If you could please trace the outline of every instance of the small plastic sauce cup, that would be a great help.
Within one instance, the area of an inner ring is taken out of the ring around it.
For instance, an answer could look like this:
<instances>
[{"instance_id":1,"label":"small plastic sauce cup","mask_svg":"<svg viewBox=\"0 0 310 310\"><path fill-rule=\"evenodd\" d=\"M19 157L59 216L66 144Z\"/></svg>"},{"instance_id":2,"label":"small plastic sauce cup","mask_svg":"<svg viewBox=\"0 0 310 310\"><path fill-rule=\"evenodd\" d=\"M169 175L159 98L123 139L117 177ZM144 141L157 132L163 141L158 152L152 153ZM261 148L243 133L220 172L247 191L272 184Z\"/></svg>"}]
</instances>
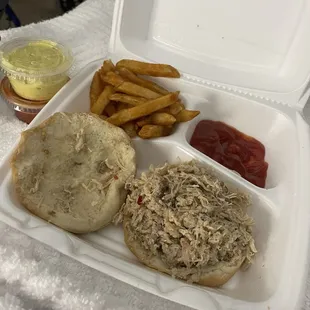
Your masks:
<instances>
[{"instance_id":1,"label":"small plastic sauce cup","mask_svg":"<svg viewBox=\"0 0 310 310\"><path fill-rule=\"evenodd\" d=\"M29 38L18 38L3 44L0 48L0 63L1 67L9 79L14 91L23 98L36 101L51 99L69 80L68 73L72 66L73 62L73 58L70 50L62 44L50 40Z\"/></svg>"},{"instance_id":2,"label":"small plastic sauce cup","mask_svg":"<svg viewBox=\"0 0 310 310\"><path fill-rule=\"evenodd\" d=\"M11 84L8 79L8 77L4 77L0 82L0 91L2 99L8 103L9 107L13 108L15 114L18 119L29 124L34 118L38 114L48 101L46 100L36 101L32 100L32 101L25 99L16 94Z\"/></svg>"}]
</instances>

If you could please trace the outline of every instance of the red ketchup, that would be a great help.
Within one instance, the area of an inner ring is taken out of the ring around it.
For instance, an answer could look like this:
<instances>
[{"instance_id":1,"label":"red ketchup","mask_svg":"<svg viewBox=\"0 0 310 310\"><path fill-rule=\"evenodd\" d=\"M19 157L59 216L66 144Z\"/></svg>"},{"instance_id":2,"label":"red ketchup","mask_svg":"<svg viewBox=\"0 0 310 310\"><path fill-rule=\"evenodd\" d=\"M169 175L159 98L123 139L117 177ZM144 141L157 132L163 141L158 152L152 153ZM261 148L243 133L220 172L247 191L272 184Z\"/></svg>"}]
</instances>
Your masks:
<instances>
[{"instance_id":1,"label":"red ketchup","mask_svg":"<svg viewBox=\"0 0 310 310\"><path fill-rule=\"evenodd\" d=\"M268 164L265 160L265 149L264 145L255 139L222 122L209 120L202 120L197 125L191 138L190 143L193 147L229 169L236 171L245 179L257 186L264 188L265 186L267 174Z\"/></svg>"}]
</instances>

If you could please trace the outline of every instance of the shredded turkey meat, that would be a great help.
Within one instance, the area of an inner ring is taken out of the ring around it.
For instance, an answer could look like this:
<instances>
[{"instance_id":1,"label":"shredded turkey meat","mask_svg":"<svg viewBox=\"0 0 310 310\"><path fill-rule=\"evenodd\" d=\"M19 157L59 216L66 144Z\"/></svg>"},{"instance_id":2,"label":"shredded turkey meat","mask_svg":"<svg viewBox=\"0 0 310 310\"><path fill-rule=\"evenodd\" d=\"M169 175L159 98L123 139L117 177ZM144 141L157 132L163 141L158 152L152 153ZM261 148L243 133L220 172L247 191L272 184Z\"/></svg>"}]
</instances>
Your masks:
<instances>
[{"instance_id":1,"label":"shredded turkey meat","mask_svg":"<svg viewBox=\"0 0 310 310\"><path fill-rule=\"evenodd\" d=\"M160 257L172 271L173 275L193 282L204 267L212 268L221 263L228 265L233 265L237 262L243 261L243 266L247 266L256 252L252 233L253 219L247 215L247 209L250 204L250 200L248 196L235 190L231 190L210 171L200 166L194 161L173 165L164 164L164 166L155 168L151 167L149 171L142 174L140 179L132 179L125 185L130 194L114 222L121 222L124 217L131 219L127 221L131 239L135 239L147 252Z\"/></svg>"}]
</instances>

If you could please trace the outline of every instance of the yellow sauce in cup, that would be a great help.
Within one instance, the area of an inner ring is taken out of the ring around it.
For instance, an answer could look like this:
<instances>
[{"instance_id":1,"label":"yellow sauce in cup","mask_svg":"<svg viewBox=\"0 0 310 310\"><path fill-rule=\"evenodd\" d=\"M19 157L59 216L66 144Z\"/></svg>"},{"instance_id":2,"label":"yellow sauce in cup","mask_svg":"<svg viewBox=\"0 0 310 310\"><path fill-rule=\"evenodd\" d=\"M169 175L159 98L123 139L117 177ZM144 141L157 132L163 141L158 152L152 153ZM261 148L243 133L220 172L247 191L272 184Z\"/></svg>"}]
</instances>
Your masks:
<instances>
[{"instance_id":1,"label":"yellow sauce in cup","mask_svg":"<svg viewBox=\"0 0 310 310\"><path fill-rule=\"evenodd\" d=\"M12 78L9 77L11 85L16 93L20 96L26 99L33 100L49 100L66 84L69 79L67 76L63 76L58 78L54 81L35 81L37 80L31 81L24 81Z\"/></svg>"},{"instance_id":2,"label":"yellow sauce in cup","mask_svg":"<svg viewBox=\"0 0 310 310\"><path fill-rule=\"evenodd\" d=\"M20 96L26 99L33 100L49 100L66 84L69 79L67 73L72 64L72 60L71 52L66 48L58 43L48 40L37 40L17 39L5 44L0 49L2 53L1 62L1 66L6 73L15 92Z\"/></svg>"}]
</instances>

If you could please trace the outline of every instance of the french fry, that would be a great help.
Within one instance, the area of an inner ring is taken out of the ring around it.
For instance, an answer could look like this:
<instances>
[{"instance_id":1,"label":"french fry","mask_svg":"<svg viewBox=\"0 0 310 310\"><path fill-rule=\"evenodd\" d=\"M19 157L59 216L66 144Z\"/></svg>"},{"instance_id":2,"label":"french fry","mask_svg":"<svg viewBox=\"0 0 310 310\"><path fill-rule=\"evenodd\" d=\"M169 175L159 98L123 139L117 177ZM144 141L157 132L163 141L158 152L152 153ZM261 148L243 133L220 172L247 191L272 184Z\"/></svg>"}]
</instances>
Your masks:
<instances>
[{"instance_id":1,"label":"french fry","mask_svg":"<svg viewBox=\"0 0 310 310\"><path fill-rule=\"evenodd\" d=\"M118 103L117 102L116 110L117 112L128 108L128 105L124 103L120 103L122 102Z\"/></svg>"},{"instance_id":2,"label":"french fry","mask_svg":"<svg viewBox=\"0 0 310 310\"><path fill-rule=\"evenodd\" d=\"M168 94L169 93L166 89L151 81L141 78L137 76L132 72L128 69L124 67L120 67L118 70L120 75L124 78L136 84L149 89L159 94L164 95Z\"/></svg>"},{"instance_id":3,"label":"french fry","mask_svg":"<svg viewBox=\"0 0 310 310\"><path fill-rule=\"evenodd\" d=\"M164 64L155 64L138 61L126 59L124 59L117 62L116 67L118 71L121 67L124 67L128 69L137 74L153 76L158 77L162 77L179 78L180 74L177 69L176 69L170 65Z\"/></svg>"},{"instance_id":4,"label":"french fry","mask_svg":"<svg viewBox=\"0 0 310 310\"><path fill-rule=\"evenodd\" d=\"M119 126L126 123L148 115L173 104L178 98L179 92L174 92L156 99L148 101L146 103L127 109L121 111L116 113L106 120L117 126Z\"/></svg>"},{"instance_id":5,"label":"french fry","mask_svg":"<svg viewBox=\"0 0 310 310\"><path fill-rule=\"evenodd\" d=\"M139 128L140 128L148 124L151 124L149 118L149 116L145 116L147 117L143 117L137 120L136 122L136 126Z\"/></svg>"},{"instance_id":6,"label":"french fry","mask_svg":"<svg viewBox=\"0 0 310 310\"><path fill-rule=\"evenodd\" d=\"M110 102L105 109L106 114L110 117L116 113L116 108L113 102Z\"/></svg>"},{"instance_id":7,"label":"french fry","mask_svg":"<svg viewBox=\"0 0 310 310\"><path fill-rule=\"evenodd\" d=\"M160 97L161 95L148 89L128 81L126 81L119 75L115 73L110 71L102 77L103 81L115 87L118 92L126 93L127 94L145 98L148 99L154 99Z\"/></svg>"},{"instance_id":8,"label":"french fry","mask_svg":"<svg viewBox=\"0 0 310 310\"><path fill-rule=\"evenodd\" d=\"M102 80L101 79L100 74L98 71L94 74L90 87L90 91L89 95L90 99L90 105L93 106L93 105L99 97L102 92L104 88L104 85Z\"/></svg>"},{"instance_id":9,"label":"french fry","mask_svg":"<svg viewBox=\"0 0 310 310\"><path fill-rule=\"evenodd\" d=\"M107 85L102 92L99 97L91 108L91 112L98 115L101 115L106 107L110 101L109 97L114 91L113 87L109 85Z\"/></svg>"},{"instance_id":10,"label":"french fry","mask_svg":"<svg viewBox=\"0 0 310 310\"><path fill-rule=\"evenodd\" d=\"M139 137L143 138L144 139L148 139L157 137L161 137L170 135L172 132L172 127L161 126L157 125L144 125L138 133Z\"/></svg>"},{"instance_id":11,"label":"french fry","mask_svg":"<svg viewBox=\"0 0 310 310\"><path fill-rule=\"evenodd\" d=\"M139 96L148 99L155 99L161 97L161 95L154 92L148 89L135 84L134 83L125 81L125 82L116 88L117 91L125 93L130 95Z\"/></svg>"},{"instance_id":12,"label":"french fry","mask_svg":"<svg viewBox=\"0 0 310 310\"><path fill-rule=\"evenodd\" d=\"M116 68L115 67L113 63L109 58L107 61L106 59L103 63L102 69L104 73L105 72L106 73L110 71L115 71Z\"/></svg>"},{"instance_id":13,"label":"french fry","mask_svg":"<svg viewBox=\"0 0 310 310\"><path fill-rule=\"evenodd\" d=\"M117 87L123 83L124 83L124 79L119 75L114 72L110 71L108 72L101 72L101 77L104 82L111 85L115 87Z\"/></svg>"},{"instance_id":14,"label":"french fry","mask_svg":"<svg viewBox=\"0 0 310 310\"><path fill-rule=\"evenodd\" d=\"M128 134L128 136L132 138L136 136L137 134L135 124L133 122L129 122L127 123L126 123L121 126L124 131Z\"/></svg>"},{"instance_id":15,"label":"french fry","mask_svg":"<svg viewBox=\"0 0 310 310\"><path fill-rule=\"evenodd\" d=\"M156 112L138 121L137 122L136 124L140 127L142 127L148 124L159 125L165 126L169 126L173 125L176 121L176 118L170 114L161 112Z\"/></svg>"},{"instance_id":16,"label":"french fry","mask_svg":"<svg viewBox=\"0 0 310 310\"><path fill-rule=\"evenodd\" d=\"M170 106L169 108L170 112L172 115L176 115L184 109L184 105L179 101L177 101L177 102Z\"/></svg>"},{"instance_id":17,"label":"french fry","mask_svg":"<svg viewBox=\"0 0 310 310\"><path fill-rule=\"evenodd\" d=\"M103 77L106 76L104 75L111 71L115 71L115 67L111 60L105 60L99 71L100 76L102 81L103 81Z\"/></svg>"},{"instance_id":18,"label":"french fry","mask_svg":"<svg viewBox=\"0 0 310 310\"><path fill-rule=\"evenodd\" d=\"M174 115L178 114L180 112L184 109L184 104L182 103L179 100L176 102L172 105L160 111L161 112L168 113Z\"/></svg>"},{"instance_id":19,"label":"french fry","mask_svg":"<svg viewBox=\"0 0 310 310\"><path fill-rule=\"evenodd\" d=\"M187 110L183 110L176 115L175 116L177 122L186 122L191 120L196 117L196 116L200 114L200 111Z\"/></svg>"},{"instance_id":20,"label":"french fry","mask_svg":"<svg viewBox=\"0 0 310 310\"><path fill-rule=\"evenodd\" d=\"M132 106L136 106L144 103L148 100L147 99L140 97L132 96L120 93L115 93L110 96L110 100L120 102L125 103Z\"/></svg>"},{"instance_id":21,"label":"french fry","mask_svg":"<svg viewBox=\"0 0 310 310\"><path fill-rule=\"evenodd\" d=\"M180 103L181 109L182 110L186 109L185 108L185 105L182 103Z\"/></svg>"}]
</instances>

